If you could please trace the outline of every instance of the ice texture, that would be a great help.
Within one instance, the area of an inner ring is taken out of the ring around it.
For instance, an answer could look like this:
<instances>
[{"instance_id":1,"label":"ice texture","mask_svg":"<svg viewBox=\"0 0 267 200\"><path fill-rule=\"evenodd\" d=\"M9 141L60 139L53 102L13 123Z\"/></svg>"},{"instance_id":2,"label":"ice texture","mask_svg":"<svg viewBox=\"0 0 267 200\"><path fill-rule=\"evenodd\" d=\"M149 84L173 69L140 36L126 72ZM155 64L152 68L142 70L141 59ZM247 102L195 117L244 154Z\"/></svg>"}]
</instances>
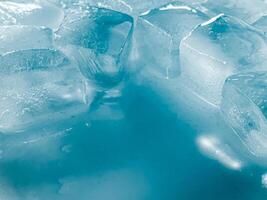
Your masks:
<instances>
[{"instance_id":1,"label":"ice texture","mask_svg":"<svg viewBox=\"0 0 267 200\"><path fill-rule=\"evenodd\" d=\"M79 7L94 6L101 8L111 9L112 10L124 13L130 15L135 18L136 18L142 13L148 10L154 9L158 7L160 7L166 4L174 2L178 2L177 0L151 0L147 1L139 0L118 0L114 1L110 0L61 0L47 0L50 2L64 9L67 9L79 6ZM180 0L179 2L182 2L187 4L188 5L200 6L200 4L205 2L207 0Z\"/></svg>"},{"instance_id":2,"label":"ice texture","mask_svg":"<svg viewBox=\"0 0 267 200\"><path fill-rule=\"evenodd\" d=\"M225 80L229 75L246 70L257 70L266 69L266 59L267 53L266 38L263 32L259 31L247 24L235 18L221 14L200 25L195 29L181 42L180 49L181 73L184 79L184 82L203 99L215 105L220 104L221 95L221 91Z\"/></svg>"},{"instance_id":3,"label":"ice texture","mask_svg":"<svg viewBox=\"0 0 267 200\"><path fill-rule=\"evenodd\" d=\"M265 42L266 32L264 18L266 0L230 0L212 0L39 0L0 0L0 199L7 200L49 200L155 200L200 199L200 195L206 200L226 200L230 199L257 200L266 199L266 177L267 155L265 98L266 48ZM228 17L223 15L210 19L222 11L235 17ZM253 23L254 28L240 20Z\"/></svg>"},{"instance_id":4,"label":"ice texture","mask_svg":"<svg viewBox=\"0 0 267 200\"><path fill-rule=\"evenodd\" d=\"M0 44L1 42L0 50L0 54L11 52L16 50L37 49L48 49L53 47L52 42L53 44L53 33L51 29L44 27L31 26L21 25L13 25L11 26L1 26L0 31Z\"/></svg>"},{"instance_id":5,"label":"ice texture","mask_svg":"<svg viewBox=\"0 0 267 200\"><path fill-rule=\"evenodd\" d=\"M35 49L33 50L24 50L7 53L0 57L0 73L1 77L0 84L1 89L0 96L0 131L5 133L14 132L21 132L41 125L43 126L47 124L55 123L60 120L69 118L87 111L92 99L92 89L89 84L81 75L77 69L71 65L65 55L57 50L47 49Z\"/></svg>"},{"instance_id":6,"label":"ice texture","mask_svg":"<svg viewBox=\"0 0 267 200\"><path fill-rule=\"evenodd\" d=\"M64 13L63 10L57 7L52 4L45 1L29 1L25 2L7 1L0 1L0 25L28 25L45 26L53 29L57 29L64 17Z\"/></svg>"},{"instance_id":7,"label":"ice texture","mask_svg":"<svg viewBox=\"0 0 267 200\"><path fill-rule=\"evenodd\" d=\"M145 65L158 73L160 77L170 78L179 75L179 48L180 42L195 26L208 20L207 16L196 9L185 4L180 2L174 2L155 9L149 10L143 13L140 17L137 23L135 33L135 40L138 51L138 55L139 65Z\"/></svg>"},{"instance_id":8,"label":"ice texture","mask_svg":"<svg viewBox=\"0 0 267 200\"><path fill-rule=\"evenodd\" d=\"M223 91L223 96L221 108L227 122L231 125L242 141L246 145L250 152L259 157L267 157L267 132L266 134L267 127L267 123L266 119L267 115L267 72L248 72L234 75L228 78L225 83Z\"/></svg>"},{"instance_id":9,"label":"ice texture","mask_svg":"<svg viewBox=\"0 0 267 200\"><path fill-rule=\"evenodd\" d=\"M263 0L252 0L254 1L248 0L208 0L202 4L207 10L208 13L213 14L218 14L223 13L227 15L234 16L246 21L246 22L251 23L255 22L257 20L262 16L266 14L267 14L267 2Z\"/></svg>"},{"instance_id":10,"label":"ice texture","mask_svg":"<svg viewBox=\"0 0 267 200\"><path fill-rule=\"evenodd\" d=\"M128 15L106 9L94 7L87 7L79 10L73 9L69 9L62 25L57 33L57 44L69 55L75 59L85 77L96 83L102 87L109 87L115 85L121 80L126 62L127 51L128 53L131 40L133 25L133 18Z\"/></svg>"},{"instance_id":11,"label":"ice texture","mask_svg":"<svg viewBox=\"0 0 267 200\"><path fill-rule=\"evenodd\" d=\"M152 0L148 1L138 0L120 0L116 1L104 0L94 1L96 0L88 0L86 1L90 3L90 5L100 6L98 7L103 7L115 10L122 12L127 13L133 16L137 16L144 12L148 10L157 8L169 3L176 2L176 0ZM205 2L205 0L182 0L178 1L181 2L192 5L199 4Z\"/></svg>"},{"instance_id":12,"label":"ice texture","mask_svg":"<svg viewBox=\"0 0 267 200\"><path fill-rule=\"evenodd\" d=\"M263 30L261 31L267 32L267 14L263 16L258 19L258 20L253 23L253 26L257 28Z\"/></svg>"}]
</instances>

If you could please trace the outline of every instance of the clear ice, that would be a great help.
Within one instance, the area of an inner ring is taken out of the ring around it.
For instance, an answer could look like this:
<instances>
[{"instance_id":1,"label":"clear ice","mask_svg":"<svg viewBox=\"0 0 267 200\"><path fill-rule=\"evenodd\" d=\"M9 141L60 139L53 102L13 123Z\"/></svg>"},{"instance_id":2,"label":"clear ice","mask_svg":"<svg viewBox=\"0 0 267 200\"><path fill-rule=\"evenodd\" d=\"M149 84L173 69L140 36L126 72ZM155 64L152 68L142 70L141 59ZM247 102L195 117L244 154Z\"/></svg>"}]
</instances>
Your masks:
<instances>
[{"instance_id":1,"label":"clear ice","mask_svg":"<svg viewBox=\"0 0 267 200\"><path fill-rule=\"evenodd\" d=\"M57 39L56 42L66 54L70 55L76 62L84 76L96 83L101 87L111 87L117 84L122 79L124 68L126 64L126 57L130 47L133 24L133 18L128 15L114 11L102 8L92 7L86 8L82 7L79 9L69 9L64 20L56 34Z\"/></svg>"},{"instance_id":2,"label":"clear ice","mask_svg":"<svg viewBox=\"0 0 267 200\"><path fill-rule=\"evenodd\" d=\"M1 89L0 96L0 131L5 133L20 132L46 124L55 123L59 120L66 119L81 113L87 111L92 100L93 96L93 91L90 85L80 74L76 67L71 66L64 54L56 50L48 49L31 49L27 50L20 50L5 54L0 57L0 73L1 77L0 84Z\"/></svg>"},{"instance_id":3,"label":"clear ice","mask_svg":"<svg viewBox=\"0 0 267 200\"><path fill-rule=\"evenodd\" d=\"M222 102L221 109L224 114L226 119L231 125L233 127L240 138L253 154L260 157L266 158L267 154L267 136L266 132L267 128L267 123L266 119L267 115L267 71L265 72L254 72L242 73L234 75L228 78L225 83L223 91L223 97Z\"/></svg>"},{"instance_id":4,"label":"clear ice","mask_svg":"<svg viewBox=\"0 0 267 200\"><path fill-rule=\"evenodd\" d=\"M209 19L207 16L196 9L180 2L174 2L152 10L145 11L140 17L137 23L135 31L135 42L138 49L139 49L138 54L135 58L140 66L144 65L154 71L159 77L170 78L175 77L179 75L179 49L180 41L197 25ZM179 21L175 20L179 18Z\"/></svg>"},{"instance_id":5,"label":"clear ice","mask_svg":"<svg viewBox=\"0 0 267 200\"><path fill-rule=\"evenodd\" d=\"M249 23L253 23L261 17L267 14L267 2L264 0L252 0L254 1L248 0L206 0L202 5L204 8L211 16L223 13L232 16L237 17Z\"/></svg>"},{"instance_id":6,"label":"clear ice","mask_svg":"<svg viewBox=\"0 0 267 200\"><path fill-rule=\"evenodd\" d=\"M221 92L225 79L230 75L238 72L250 70L261 70L266 69L266 61L267 51L266 38L264 33L249 25L244 22L232 17L221 14L198 26L183 39L180 46L180 55L181 73L186 84L202 98L211 103L217 106L220 104L221 96Z\"/></svg>"},{"instance_id":7,"label":"clear ice","mask_svg":"<svg viewBox=\"0 0 267 200\"><path fill-rule=\"evenodd\" d=\"M0 0L0 200L200 200L266 200L267 194L267 49L266 43L267 27L267 0L63 0Z\"/></svg>"},{"instance_id":8,"label":"clear ice","mask_svg":"<svg viewBox=\"0 0 267 200\"><path fill-rule=\"evenodd\" d=\"M52 4L45 1L25 1L27 2L21 1L23 2L17 1L19 2L13 1L0 1L0 25L27 25L46 26L53 29L57 29L64 17L64 11L61 9L57 7Z\"/></svg>"}]
</instances>

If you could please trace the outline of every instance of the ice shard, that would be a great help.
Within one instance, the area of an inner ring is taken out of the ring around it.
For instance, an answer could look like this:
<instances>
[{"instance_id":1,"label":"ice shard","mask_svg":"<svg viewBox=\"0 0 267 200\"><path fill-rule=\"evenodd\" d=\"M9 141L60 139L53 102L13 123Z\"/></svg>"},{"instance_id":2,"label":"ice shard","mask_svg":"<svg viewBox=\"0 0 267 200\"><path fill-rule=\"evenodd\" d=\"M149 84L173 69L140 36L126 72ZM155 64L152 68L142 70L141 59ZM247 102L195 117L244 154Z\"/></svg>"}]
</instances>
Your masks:
<instances>
[{"instance_id":1,"label":"ice shard","mask_svg":"<svg viewBox=\"0 0 267 200\"><path fill-rule=\"evenodd\" d=\"M48 49L53 47L53 33L51 29L44 27L31 26L19 25L13 25L11 26L1 26L0 31L0 44L1 42L0 50L0 54L1 54L17 50L36 49Z\"/></svg>"},{"instance_id":2,"label":"ice shard","mask_svg":"<svg viewBox=\"0 0 267 200\"><path fill-rule=\"evenodd\" d=\"M160 77L164 77L169 78L177 76L179 73L179 49L180 41L193 29L199 24L203 23L204 21L209 20L207 16L196 9L185 4L180 2L174 2L155 9L149 10L143 13L140 17L136 27L135 34L135 40L138 51L138 55L136 59L138 60L139 65L146 65L156 72Z\"/></svg>"},{"instance_id":3,"label":"ice shard","mask_svg":"<svg viewBox=\"0 0 267 200\"><path fill-rule=\"evenodd\" d=\"M124 70L129 50L129 45L131 41L133 26L133 18L128 15L106 9L94 7L87 8L82 8L79 10L72 9L68 10L66 17L57 34L57 43L65 53L72 56L76 61L85 77L96 83L101 87L111 87L119 82L123 76Z\"/></svg>"},{"instance_id":4,"label":"ice shard","mask_svg":"<svg viewBox=\"0 0 267 200\"><path fill-rule=\"evenodd\" d=\"M223 90L223 96L221 108L226 120L233 128L241 140L246 146L250 151L253 154L258 157L267 157L267 123L266 119L267 115L267 72L248 72L234 75L228 78L225 83Z\"/></svg>"},{"instance_id":5,"label":"ice shard","mask_svg":"<svg viewBox=\"0 0 267 200\"><path fill-rule=\"evenodd\" d=\"M198 26L181 42L180 49L181 73L185 83L203 99L215 105L219 105L221 98L221 92L225 79L232 74L246 70L259 70L266 69L266 63L267 51L266 38L263 32L257 30L244 22L232 17L220 15Z\"/></svg>"},{"instance_id":6,"label":"ice shard","mask_svg":"<svg viewBox=\"0 0 267 200\"><path fill-rule=\"evenodd\" d=\"M45 1L29 1L25 2L5 1L0 1L0 25L29 25L44 26L48 27L52 29L57 29L64 17L64 13L63 10L57 7L52 4Z\"/></svg>"},{"instance_id":7,"label":"ice shard","mask_svg":"<svg viewBox=\"0 0 267 200\"><path fill-rule=\"evenodd\" d=\"M216 15L222 13L232 16L237 17L249 23L252 23L259 19L259 18L267 13L266 8L267 10L267 5L266 1L262 0L252 0L254 1L248 0L208 0L202 4L208 11L211 15L214 14Z\"/></svg>"},{"instance_id":8,"label":"ice shard","mask_svg":"<svg viewBox=\"0 0 267 200\"><path fill-rule=\"evenodd\" d=\"M1 77L0 84L1 89L0 94L0 131L6 133L20 132L34 128L55 123L87 111L92 99L93 91L89 83L83 77L75 67L73 67L65 55L57 50L47 49L35 49L33 50L25 50L17 51L5 54L0 57L0 73Z\"/></svg>"}]
</instances>

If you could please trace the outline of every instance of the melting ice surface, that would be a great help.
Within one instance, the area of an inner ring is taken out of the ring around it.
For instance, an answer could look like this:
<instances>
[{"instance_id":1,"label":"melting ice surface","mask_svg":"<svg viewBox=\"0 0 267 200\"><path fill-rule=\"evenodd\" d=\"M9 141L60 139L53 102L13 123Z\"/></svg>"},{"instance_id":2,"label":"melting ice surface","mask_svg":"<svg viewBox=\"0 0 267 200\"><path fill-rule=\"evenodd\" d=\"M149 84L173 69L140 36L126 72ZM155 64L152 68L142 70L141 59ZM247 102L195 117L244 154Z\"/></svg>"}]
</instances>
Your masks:
<instances>
[{"instance_id":1,"label":"melting ice surface","mask_svg":"<svg viewBox=\"0 0 267 200\"><path fill-rule=\"evenodd\" d=\"M152 69L159 73L159 75L167 78L176 77L179 73L179 49L180 41L197 25L209 19L207 16L194 8L180 2L176 2L174 3L166 4L161 7L146 11L140 17L137 23L135 33L136 48L140 49L137 56L140 61L139 65L146 65ZM175 19L181 19L178 21Z\"/></svg>"},{"instance_id":2,"label":"melting ice surface","mask_svg":"<svg viewBox=\"0 0 267 200\"><path fill-rule=\"evenodd\" d=\"M64 16L64 14L62 10L49 3L45 1L39 1L42 3L38 3L34 1L17 2L15 1L1 1L0 4L0 24L5 25L13 25L17 24L26 25L30 25L45 26L56 29L60 24Z\"/></svg>"},{"instance_id":3,"label":"melting ice surface","mask_svg":"<svg viewBox=\"0 0 267 200\"><path fill-rule=\"evenodd\" d=\"M129 51L129 45L130 43L133 25L133 20L130 16L110 10L94 7L89 8L71 9L66 12L66 16L57 33L58 37L57 43L69 54L75 59L83 74L88 78L96 82L101 86L110 82L108 85L116 84L122 78L125 62L125 57Z\"/></svg>"},{"instance_id":4,"label":"melting ice surface","mask_svg":"<svg viewBox=\"0 0 267 200\"><path fill-rule=\"evenodd\" d=\"M230 75L241 71L266 69L266 59L267 51L266 38L264 34L253 27L250 26L244 22L232 17L221 14L202 24L197 27L185 37L181 43L180 48L181 73L188 85L199 95L212 104L217 105L220 103L221 96L221 92L225 79Z\"/></svg>"},{"instance_id":5,"label":"melting ice surface","mask_svg":"<svg viewBox=\"0 0 267 200\"><path fill-rule=\"evenodd\" d=\"M231 76L227 80L224 87L223 98L222 106L221 107L224 114L225 114L228 121L233 127L236 131L240 138L253 154L262 157L266 157L267 151L266 143L267 139L266 130L267 126L266 121L267 112L266 111L267 102L266 97L267 81L266 83L267 73L265 72L252 72L250 73L243 73Z\"/></svg>"},{"instance_id":6,"label":"melting ice surface","mask_svg":"<svg viewBox=\"0 0 267 200\"><path fill-rule=\"evenodd\" d=\"M200 198L210 200L265 200L267 196L266 183L266 111L265 106L266 74L265 1L237 0L226 1L184 0L179 1L167 0L10 0L0 2L0 185L0 200L71 200L75 199L84 200L199 200Z\"/></svg>"},{"instance_id":7,"label":"melting ice surface","mask_svg":"<svg viewBox=\"0 0 267 200\"><path fill-rule=\"evenodd\" d=\"M1 113L0 128L2 132L20 132L30 127L53 122L66 117L70 117L76 113L86 112L92 100L93 91L89 84L82 77L78 71L73 67L68 65L68 59L60 52L55 50L45 49L32 49L28 50L21 50L7 53L0 57L0 65L2 66L0 71L1 77L0 85L1 85L0 103ZM47 121L51 116L54 120Z\"/></svg>"},{"instance_id":8,"label":"melting ice surface","mask_svg":"<svg viewBox=\"0 0 267 200\"><path fill-rule=\"evenodd\" d=\"M1 44L0 50L0 54L5 54L3 53L19 50L33 49L37 48L42 49L40 48L48 49L54 47L52 46L53 40L53 34L51 29L44 27L32 26L18 25L15 25L11 26L1 26L0 34L1 34L0 40ZM29 39L29 35L31 36Z\"/></svg>"},{"instance_id":9,"label":"melting ice surface","mask_svg":"<svg viewBox=\"0 0 267 200\"><path fill-rule=\"evenodd\" d=\"M207 0L201 4L206 8L205 10L212 15L214 12L215 16L216 14L225 13L225 14L237 17L249 23L253 23L261 17L267 14L266 11L267 5L265 0L256 0L252 1L246 0L215 0L217 1L210 0Z\"/></svg>"}]
</instances>

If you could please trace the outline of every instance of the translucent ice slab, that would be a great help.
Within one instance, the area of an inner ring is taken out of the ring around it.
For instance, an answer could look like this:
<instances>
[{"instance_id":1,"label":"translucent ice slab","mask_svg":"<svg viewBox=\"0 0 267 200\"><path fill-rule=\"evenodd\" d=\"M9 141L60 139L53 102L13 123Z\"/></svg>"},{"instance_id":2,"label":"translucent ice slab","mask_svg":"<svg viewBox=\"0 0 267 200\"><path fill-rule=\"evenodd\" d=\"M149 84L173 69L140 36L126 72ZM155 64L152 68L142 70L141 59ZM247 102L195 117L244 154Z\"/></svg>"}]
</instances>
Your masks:
<instances>
[{"instance_id":1,"label":"translucent ice slab","mask_svg":"<svg viewBox=\"0 0 267 200\"><path fill-rule=\"evenodd\" d=\"M69 55L76 60L84 76L101 86L106 87L110 87L117 83L121 80L126 62L125 57L128 53L131 40L133 25L133 20L130 16L111 10L94 7L80 8L79 10L71 9L67 11L66 17L57 34L57 44Z\"/></svg>"},{"instance_id":2,"label":"translucent ice slab","mask_svg":"<svg viewBox=\"0 0 267 200\"><path fill-rule=\"evenodd\" d=\"M248 0L207 0L206 2L202 4L205 7L210 11L208 12L213 12L216 16L216 14L225 13L223 14L234 16L246 21L249 23L253 23L254 22L262 16L266 14L267 14L267 5L266 1L262 0L252 0L254 1Z\"/></svg>"},{"instance_id":3,"label":"translucent ice slab","mask_svg":"<svg viewBox=\"0 0 267 200\"><path fill-rule=\"evenodd\" d=\"M230 75L237 72L245 70L253 70L266 69L267 48L266 41L264 34L243 22L237 19L224 15L220 15L200 25L194 30L181 42L180 49L181 72L185 83L197 93L200 97L213 104L218 105L221 98L221 92L225 79Z\"/></svg>"},{"instance_id":4,"label":"translucent ice slab","mask_svg":"<svg viewBox=\"0 0 267 200\"><path fill-rule=\"evenodd\" d=\"M135 41L137 46L138 52L138 61L140 65L146 65L150 66L153 70L158 71L159 75L167 78L174 77L179 74L179 49L180 41L197 25L209 19L204 14L197 10L180 2L174 2L176 3L171 3L159 8L147 11L141 15L136 27L135 36Z\"/></svg>"},{"instance_id":5,"label":"translucent ice slab","mask_svg":"<svg viewBox=\"0 0 267 200\"><path fill-rule=\"evenodd\" d=\"M267 72L251 72L249 73L243 73L231 76L226 81L223 91L223 97L222 102L221 109L227 121L234 129L242 141L253 154L260 157L267 157L267 123L266 119L267 115Z\"/></svg>"},{"instance_id":6,"label":"translucent ice slab","mask_svg":"<svg viewBox=\"0 0 267 200\"><path fill-rule=\"evenodd\" d=\"M0 50L0 54L1 54L17 50L35 49L39 49L43 48L45 49L52 48L53 34L51 29L43 27L30 26L18 25L13 25L11 26L1 26L0 33L0 44L1 42Z\"/></svg>"},{"instance_id":7,"label":"translucent ice slab","mask_svg":"<svg viewBox=\"0 0 267 200\"><path fill-rule=\"evenodd\" d=\"M66 57L60 52L56 50L44 49L26 50L11 52L0 57L0 74L1 78L0 83L0 131L6 133L15 132L19 132L30 129L34 127L42 126L63 120L87 111L92 99L92 89L87 81L85 81L76 68L72 67Z\"/></svg>"},{"instance_id":8,"label":"translucent ice slab","mask_svg":"<svg viewBox=\"0 0 267 200\"><path fill-rule=\"evenodd\" d=\"M57 7L52 4L45 1L41 1L37 3L33 1L23 1L19 2L9 1L0 1L0 25L28 25L45 26L53 29L57 29L64 17L64 11Z\"/></svg>"}]
</instances>

